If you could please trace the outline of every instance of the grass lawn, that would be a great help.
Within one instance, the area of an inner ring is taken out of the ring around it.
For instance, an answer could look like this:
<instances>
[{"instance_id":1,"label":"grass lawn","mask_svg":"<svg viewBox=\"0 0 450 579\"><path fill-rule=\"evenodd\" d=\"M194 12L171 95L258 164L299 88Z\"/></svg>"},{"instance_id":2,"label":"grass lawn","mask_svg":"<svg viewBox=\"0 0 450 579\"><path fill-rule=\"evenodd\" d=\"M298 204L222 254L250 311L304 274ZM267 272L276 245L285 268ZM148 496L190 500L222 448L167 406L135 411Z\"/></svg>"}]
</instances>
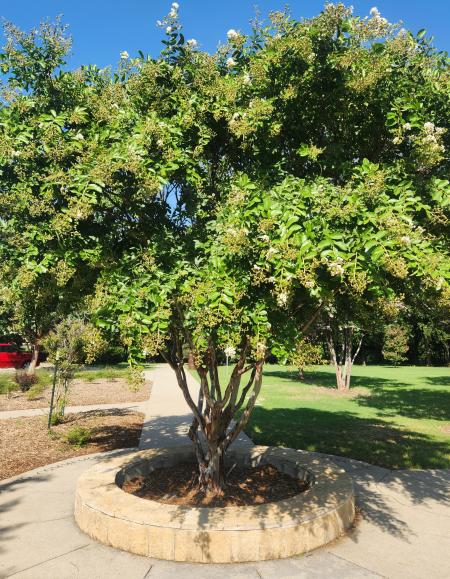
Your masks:
<instances>
[{"instance_id":1,"label":"grass lawn","mask_svg":"<svg viewBox=\"0 0 450 579\"><path fill-rule=\"evenodd\" d=\"M345 456L390 468L450 468L450 368L426 367L354 366L350 395L336 392L334 370L329 366L319 366L306 373L306 382L298 381L296 369L277 365L266 365L263 384L259 400L246 430L256 444L278 445ZM219 372L223 381L230 374L231 368L222 367Z\"/></svg>"}]
</instances>

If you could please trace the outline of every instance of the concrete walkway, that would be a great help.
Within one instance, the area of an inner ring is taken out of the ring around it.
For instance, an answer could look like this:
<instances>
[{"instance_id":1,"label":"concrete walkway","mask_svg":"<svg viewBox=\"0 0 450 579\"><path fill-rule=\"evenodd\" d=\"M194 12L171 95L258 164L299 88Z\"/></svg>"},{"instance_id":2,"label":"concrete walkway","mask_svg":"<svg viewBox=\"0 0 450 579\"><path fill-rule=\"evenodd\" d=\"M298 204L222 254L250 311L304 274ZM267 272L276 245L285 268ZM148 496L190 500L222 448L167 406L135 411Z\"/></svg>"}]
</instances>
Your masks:
<instances>
[{"instance_id":1,"label":"concrete walkway","mask_svg":"<svg viewBox=\"0 0 450 579\"><path fill-rule=\"evenodd\" d=\"M146 379L152 382L151 398L145 403L145 418L139 447L140 449L169 447L175 445L186 443L189 427L192 421L192 414L176 381L173 370L165 363L152 370L146 372ZM191 398L196 402L198 398L199 383L187 370L186 374ZM242 445L254 444L245 433L241 433L235 443Z\"/></svg>"},{"instance_id":2,"label":"concrete walkway","mask_svg":"<svg viewBox=\"0 0 450 579\"><path fill-rule=\"evenodd\" d=\"M13 577L19 579L80 579L210 578L215 576L229 578L340 578L344 579L386 577L396 579L448 579L450 566L450 471L390 471L348 459L334 458L354 479L361 513L354 532L331 545L305 556L277 561L236 565L197 565L172 563L139 557L110 548L93 541L79 530L72 517L75 481L85 469L122 451L113 452L81 457L46 466L0 483L0 578ZM175 444L179 434L184 432L188 415L177 397L173 375L165 367L157 367L149 377L155 382L149 406L141 443L143 447L160 444ZM168 412L174 404L174 418L166 419L163 400Z\"/></svg>"}]
</instances>

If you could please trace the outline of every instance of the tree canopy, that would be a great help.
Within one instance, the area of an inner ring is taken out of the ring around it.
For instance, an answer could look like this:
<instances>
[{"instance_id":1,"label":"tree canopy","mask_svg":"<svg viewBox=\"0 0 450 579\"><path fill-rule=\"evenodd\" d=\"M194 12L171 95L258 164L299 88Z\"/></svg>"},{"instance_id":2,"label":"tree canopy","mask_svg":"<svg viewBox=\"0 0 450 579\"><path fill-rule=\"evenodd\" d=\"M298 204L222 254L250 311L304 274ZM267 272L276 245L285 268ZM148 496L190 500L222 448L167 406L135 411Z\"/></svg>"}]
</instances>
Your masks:
<instances>
[{"instance_id":1,"label":"tree canopy","mask_svg":"<svg viewBox=\"0 0 450 579\"><path fill-rule=\"evenodd\" d=\"M5 76L0 114L0 219L2 284L18 288L12 306L43 285L51 294L52 311L83 306L106 332L120 336L135 361L159 353L174 367L181 387L195 416L191 434L197 446L205 482L250 414L261 385L262 364L269 351L283 358L292 352L319 314L342 309L356 316L372 311L392 316L420 296L422 303L448 304L448 240L450 80L448 55L436 51L423 33L416 36L386 21L375 9L369 17L358 17L342 4L328 4L316 18L295 21L285 12L272 12L268 23L254 23L251 35L228 30L228 42L211 55L199 49L196 40L185 40L175 6L161 24L167 31L160 57L122 54L116 71L87 66L73 72L61 67L69 43L60 24L46 26L29 36L9 26L10 39L0 58ZM203 401L194 402L188 393L183 366L184 347L191 349L201 378ZM217 360L224 350L238 361L226 388L218 381ZM209 444L206 455L198 442L199 429ZM240 420L228 435L231 418L242 408ZM242 374L251 376L242 394L239 387Z\"/></svg>"}]
</instances>

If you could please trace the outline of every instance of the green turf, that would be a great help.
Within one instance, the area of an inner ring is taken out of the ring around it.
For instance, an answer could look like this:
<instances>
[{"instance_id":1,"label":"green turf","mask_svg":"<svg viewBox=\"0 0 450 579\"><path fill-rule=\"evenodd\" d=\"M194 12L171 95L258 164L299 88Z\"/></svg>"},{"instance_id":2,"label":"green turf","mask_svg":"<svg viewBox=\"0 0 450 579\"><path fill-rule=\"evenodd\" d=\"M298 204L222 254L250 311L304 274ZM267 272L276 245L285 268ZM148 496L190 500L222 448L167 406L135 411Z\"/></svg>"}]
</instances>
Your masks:
<instances>
[{"instance_id":1,"label":"green turf","mask_svg":"<svg viewBox=\"0 0 450 579\"><path fill-rule=\"evenodd\" d=\"M321 365L307 373L305 382L298 380L296 369L275 365L266 365L264 373L263 385L259 400L246 431L256 443L267 445L280 445L346 456L391 468L450 468L450 368L432 367L354 366L350 396L336 393L333 368ZM230 372L230 368L221 367L219 372L223 381Z\"/></svg>"},{"instance_id":2,"label":"green turf","mask_svg":"<svg viewBox=\"0 0 450 579\"><path fill-rule=\"evenodd\" d=\"M129 367L125 364L114 364L116 365L94 366L86 366L77 371L74 378L89 382L91 382L100 379L110 379L108 380L126 379L129 375Z\"/></svg>"}]
</instances>

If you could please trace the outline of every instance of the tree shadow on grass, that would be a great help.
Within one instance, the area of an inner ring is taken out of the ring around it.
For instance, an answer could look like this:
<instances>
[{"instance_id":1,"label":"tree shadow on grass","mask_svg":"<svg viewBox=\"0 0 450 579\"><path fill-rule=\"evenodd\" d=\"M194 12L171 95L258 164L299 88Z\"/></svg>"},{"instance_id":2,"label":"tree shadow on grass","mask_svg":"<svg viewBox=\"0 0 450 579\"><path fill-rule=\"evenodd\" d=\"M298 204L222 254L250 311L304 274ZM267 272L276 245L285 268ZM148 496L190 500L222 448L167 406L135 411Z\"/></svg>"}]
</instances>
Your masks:
<instances>
[{"instance_id":1,"label":"tree shadow on grass","mask_svg":"<svg viewBox=\"0 0 450 579\"><path fill-rule=\"evenodd\" d=\"M448 375L446 376L434 376L426 377L425 380L430 384L438 387L440 386L445 387L450 386L450 376Z\"/></svg>"},{"instance_id":2,"label":"tree shadow on grass","mask_svg":"<svg viewBox=\"0 0 450 579\"><path fill-rule=\"evenodd\" d=\"M318 386L336 390L336 378L334 372L316 371L305 373L305 380L301 381L297 371L285 369L287 370L264 370L264 376L268 377L279 378L285 380L287 379L297 383L300 386ZM379 390L386 386L399 387L411 386L393 379L386 379L377 377L365 376L356 376L352 375L351 382L351 388L359 387L363 387L374 390Z\"/></svg>"},{"instance_id":3,"label":"tree shadow on grass","mask_svg":"<svg viewBox=\"0 0 450 579\"><path fill-rule=\"evenodd\" d=\"M423 434L397 428L388 422L376 419L363 419L349 412L336 413L309 409L266 408L256 407L246 431L256 444L287 447L327 454L351 475L355 484L363 518L391 534L407 540L411 533L406 523L396 515L376 486L381 482L392 486L407 501L419 506L429 499L450 506L448 492L449 476L446 471L436 471L386 470L391 469L424 468L435 469L450 468L450 444L435 440ZM357 540L357 531L352 537ZM356 461L370 463L365 465Z\"/></svg>"},{"instance_id":4,"label":"tree shadow on grass","mask_svg":"<svg viewBox=\"0 0 450 579\"><path fill-rule=\"evenodd\" d=\"M256 444L290 447L352 458L385 468L450 468L450 440L446 443L435 440L424 434L399 428L386 420L362 418L350 412L330 412L307 408L278 408L268 409L258 406L253 413L247 431Z\"/></svg>"},{"instance_id":5,"label":"tree shadow on grass","mask_svg":"<svg viewBox=\"0 0 450 579\"><path fill-rule=\"evenodd\" d=\"M450 420L450 392L446 392L441 390L425 389L413 389L395 388L381 390L374 392L370 395L360 395L355 400L358 405L373 408L380 410L382 415L387 417L392 416L401 416L418 419L422 418L447 421Z\"/></svg>"}]
</instances>

